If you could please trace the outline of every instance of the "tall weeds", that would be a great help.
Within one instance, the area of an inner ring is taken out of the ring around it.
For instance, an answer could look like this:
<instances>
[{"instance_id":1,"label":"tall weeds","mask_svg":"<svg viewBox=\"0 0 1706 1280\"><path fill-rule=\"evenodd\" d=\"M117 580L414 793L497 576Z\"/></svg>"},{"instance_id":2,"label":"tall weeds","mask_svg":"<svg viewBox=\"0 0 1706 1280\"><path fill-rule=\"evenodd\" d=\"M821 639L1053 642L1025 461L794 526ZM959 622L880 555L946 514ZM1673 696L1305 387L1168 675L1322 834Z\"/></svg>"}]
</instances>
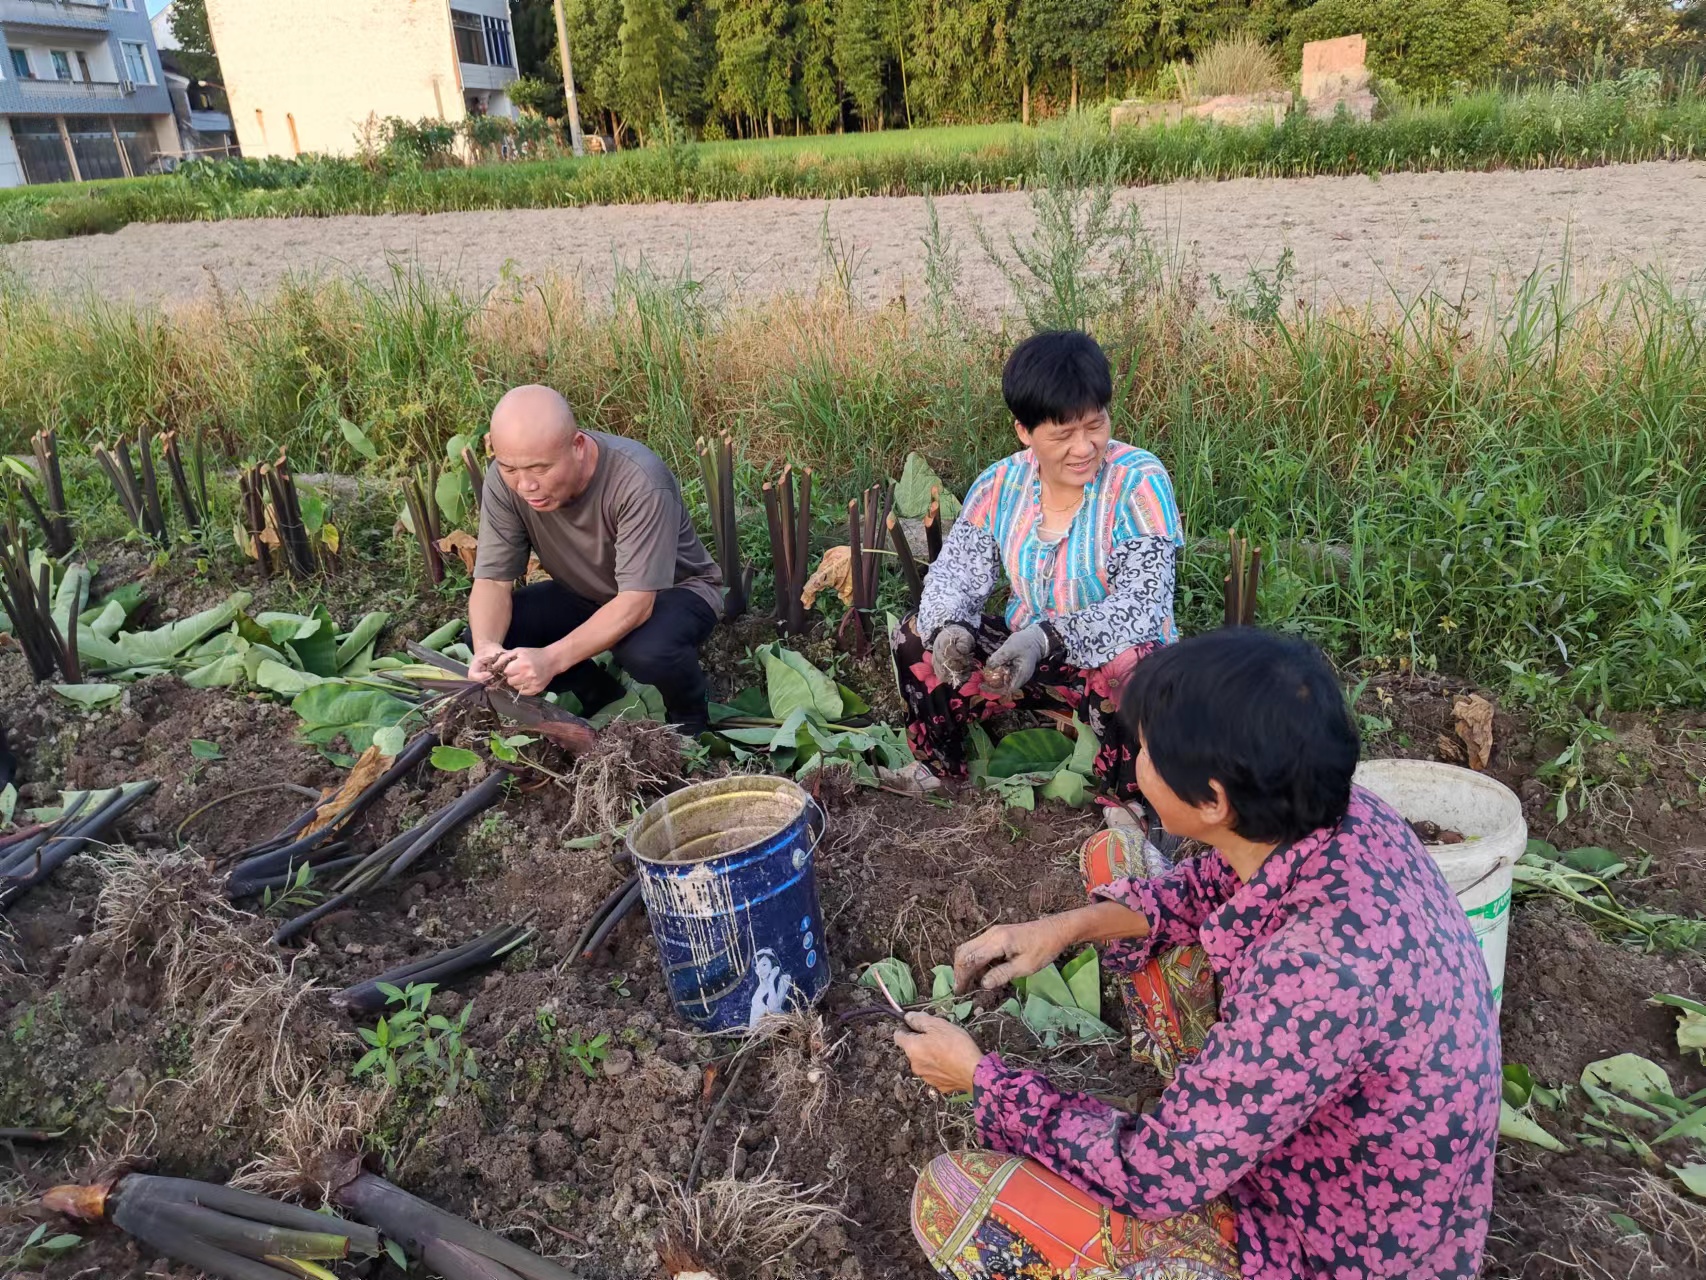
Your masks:
<instances>
[{"instance_id":1,"label":"tall weeds","mask_svg":"<svg viewBox=\"0 0 1706 1280\"><path fill-rule=\"evenodd\" d=\"M1086 323L1116 365L1115 434L1156 451L1170 467L1193 543L1180 576L1186 625L1209 626L1220 609L1225 548L1211 536L1233 526L1265 550L1261 618L1317 637L1343 660L1400 662L1497 681L1554 709L1706 703L1706 300L1648 272L1584 293L1563 265L1540 271L1475 319L1437 294L1377 309L1332 312L1253 304L1269 296L1252 284L1240 306L1216 306L1148 236L1104 213L1096 182L1042 192L1038 236L1017 246L986 245L1009 265L1018 314L993 322L956 293L957 250L938 240L925 308L867 307L835 290L748 306L711 300L690 277L624 271L610 304L592 304L563 281L508 282L478 297L406 272L380 285L300 281L264 301L228 297L174 311L138 311L0 286L0 447L22 452L32 431L56 429L72 489L88 482L87 442L137 428L204 430L232 457L267 455L283 442L300 472L401 466L480 426L507 385L540 379L565 391L585 424L646 440L665 456L698 502L694 439L730 433L743 459L735 498L749 555L764 544L756 479L788 463L815 468L821 510L832 512L921 450L957 490L1015 445L998 378L1010 345L1036 323ZM382 456L368 464L338 429L340 416L360 424Z\"/></svg>"}]
</instances>

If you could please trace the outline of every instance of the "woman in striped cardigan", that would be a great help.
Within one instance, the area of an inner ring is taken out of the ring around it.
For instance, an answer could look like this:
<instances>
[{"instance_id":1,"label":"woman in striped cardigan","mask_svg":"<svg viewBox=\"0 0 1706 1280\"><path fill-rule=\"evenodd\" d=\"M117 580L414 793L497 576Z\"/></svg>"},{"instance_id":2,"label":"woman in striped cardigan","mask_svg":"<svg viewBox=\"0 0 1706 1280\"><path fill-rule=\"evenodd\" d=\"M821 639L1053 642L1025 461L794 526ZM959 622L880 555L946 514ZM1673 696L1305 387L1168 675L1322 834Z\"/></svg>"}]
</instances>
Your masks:
<instances>
[{"instance_id":1,"label":"woman in striped cardigan","mask_svg":"<svg viewBox=\"0 0 1706 1280\"><path fill-rule=\"evenodd\" d=\"M1128 741L1116 714L1121 689L1139 660L1178 637L1173 616L1176 560L1184 538L1169 474L1153 453L1110 439L1111 371L1102 349L1084 332L1041 332L1016 347L1003 370L1003 392L1023 449L986 470L976 481L925 582L919 611L901 624L892 637L912 749L928 772L964 776L968 725L1016 708L1068 710L1089 726L1099 744L1095 773L1116 800L1135 799L1135 743ZM987 602L1004 579L1008 597L1004 615L985 613Z\"/></svg>"}]
</instances>

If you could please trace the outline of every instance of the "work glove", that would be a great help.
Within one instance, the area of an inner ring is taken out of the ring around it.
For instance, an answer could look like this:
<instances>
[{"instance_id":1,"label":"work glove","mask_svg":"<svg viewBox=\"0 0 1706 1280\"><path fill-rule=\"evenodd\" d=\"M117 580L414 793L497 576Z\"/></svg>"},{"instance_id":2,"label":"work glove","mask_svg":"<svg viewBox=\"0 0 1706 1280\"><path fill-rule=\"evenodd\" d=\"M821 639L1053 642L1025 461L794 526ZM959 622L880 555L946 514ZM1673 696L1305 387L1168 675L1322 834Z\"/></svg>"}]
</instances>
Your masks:
<instances>
[{"instance_id":1,"label":"work glove","mask_svg":"<svg viewBox=\"0 0 1706 1280\"><path fill-rule=\"evenodd\" d=\"M1035 624L1016 632L993 653L984 666L982 688L988 693L998 698L1006 698L1018 693L1033 676L1039 664L1047 655L1051 647L1051 637L1042 624Z\"/></svg>"},{"instance_id":2,"label":"work glove","mask_svg":"<svg viewBox=\"0 0 1706 1280\"><path fill-rule=\"evenodd\" d=\"M949 623L938 629L931 646L931 662L934 675L941 682L957 689L967 681L975 667L976 644L974 635L969 629L959 623Z\"/></svg>"}]
</instances>

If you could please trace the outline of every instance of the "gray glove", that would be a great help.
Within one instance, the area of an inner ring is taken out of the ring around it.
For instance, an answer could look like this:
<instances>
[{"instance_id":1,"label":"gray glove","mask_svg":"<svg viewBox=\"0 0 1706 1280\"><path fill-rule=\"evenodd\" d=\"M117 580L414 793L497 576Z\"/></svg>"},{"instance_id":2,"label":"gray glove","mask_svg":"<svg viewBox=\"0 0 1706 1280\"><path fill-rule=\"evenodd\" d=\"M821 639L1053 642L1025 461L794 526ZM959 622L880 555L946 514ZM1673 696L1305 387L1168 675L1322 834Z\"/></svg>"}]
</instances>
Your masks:
<instances>
[{"instance_id":1,"label":"gray glove","mask_svg":"<svg viewBox=\"0 0 1706 1280\"><path fill-rule=\"evenodd\" d=\"M1041 624L1034 624L1015 633L993 653L984 666L983 689L997 697L1007 697L1019 692L1034 675L1039 664L1047 655L1051 647L1051 636Z\"/></svg>"},{"instance_id":2,"label":"gray glove","mask_svg":"<svg viewBox=\"0 0 1706 1280\"><path fill-rule=\"evenodd\" d=\"M933 672L939 681L957 689L967 681L975 668L976 644L974 634L966 627L957 623L948 623L938 630L931 646L931 660Z\"/></svg>"}]
</instances>

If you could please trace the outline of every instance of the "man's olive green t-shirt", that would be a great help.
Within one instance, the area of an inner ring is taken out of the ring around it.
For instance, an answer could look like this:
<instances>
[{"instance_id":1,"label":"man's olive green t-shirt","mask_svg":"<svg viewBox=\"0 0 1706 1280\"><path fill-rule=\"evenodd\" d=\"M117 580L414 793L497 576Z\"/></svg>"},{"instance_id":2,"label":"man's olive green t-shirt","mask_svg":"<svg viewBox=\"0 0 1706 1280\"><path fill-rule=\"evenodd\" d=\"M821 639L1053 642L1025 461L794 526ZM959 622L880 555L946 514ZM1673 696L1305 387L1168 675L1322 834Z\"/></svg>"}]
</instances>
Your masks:
<instances>
[{"instance_id":1,"label":"man's olive green t-shirt","mask_svg":"<svg viewBox=\"0 0 1706 1280\"><path fill-rule=\"evenodd\" d=\"M695 531L674 476L659 457L639 443L600 432L586 432L599 446L592 480L578 497L554 511L537 511L505 485L495 460L488 468L484 487L474 577L518 582L525 577L530 550L553 581L599 606L623 591L659 591L678 586L694 591L720 615L722 608L721 574Z\"/></svg>"}]
</instances>

